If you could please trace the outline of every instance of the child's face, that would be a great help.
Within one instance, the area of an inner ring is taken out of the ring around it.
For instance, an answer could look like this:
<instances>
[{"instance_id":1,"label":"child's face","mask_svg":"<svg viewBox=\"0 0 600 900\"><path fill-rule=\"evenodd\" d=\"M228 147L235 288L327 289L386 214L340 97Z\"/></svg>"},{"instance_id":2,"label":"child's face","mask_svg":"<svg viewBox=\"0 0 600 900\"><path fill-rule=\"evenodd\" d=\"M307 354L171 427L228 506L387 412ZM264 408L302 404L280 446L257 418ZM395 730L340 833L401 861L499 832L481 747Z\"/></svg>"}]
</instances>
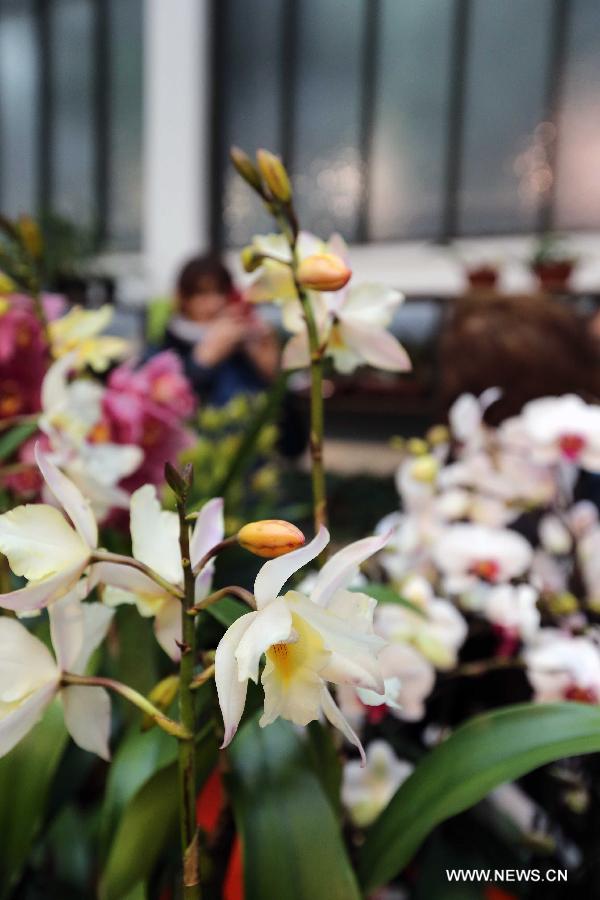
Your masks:
<instances>
[{"instance_id":1,"label":"child's face","mask_svg":"<svg viewBox=\"0 0 600 900\"><path fill-rule=\"evenodd\" d=\"M228 302L228 297L214 285L201 283L197 285L197 291L192 295L186 298L183 304L183 314L190 320L201 323L208 322L219 316L224 310Z\"/></svg>"}]
</instances>

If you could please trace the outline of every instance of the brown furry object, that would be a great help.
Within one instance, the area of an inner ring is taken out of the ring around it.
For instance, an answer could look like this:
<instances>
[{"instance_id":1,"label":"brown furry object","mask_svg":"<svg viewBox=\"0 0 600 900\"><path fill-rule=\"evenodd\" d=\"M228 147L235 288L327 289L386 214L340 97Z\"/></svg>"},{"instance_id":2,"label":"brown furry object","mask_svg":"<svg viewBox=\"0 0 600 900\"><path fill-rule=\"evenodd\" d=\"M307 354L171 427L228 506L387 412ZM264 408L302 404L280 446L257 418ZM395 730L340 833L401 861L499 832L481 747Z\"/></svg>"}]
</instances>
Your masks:
<instances>
[{"instance_id":1,"label":"brown furry object","mask_svg":"<svg viewBox=\"0 0 600 900\"><path fill-rule=\"evenodd\" d=\"M598 342L591 333L587 320L566 305L547 295L497 296L484 299L466 297L455 301L441 337L440 354L441 380L441 400L445 411L461 393L470 392L477 395L487 388L498 385L503 391L503 397L490 409L489 422L495 424L510 415L518 413L525 402L537 397L575 392L590 401L600 402L600 356Z\"/></svg>"}]
</instances>

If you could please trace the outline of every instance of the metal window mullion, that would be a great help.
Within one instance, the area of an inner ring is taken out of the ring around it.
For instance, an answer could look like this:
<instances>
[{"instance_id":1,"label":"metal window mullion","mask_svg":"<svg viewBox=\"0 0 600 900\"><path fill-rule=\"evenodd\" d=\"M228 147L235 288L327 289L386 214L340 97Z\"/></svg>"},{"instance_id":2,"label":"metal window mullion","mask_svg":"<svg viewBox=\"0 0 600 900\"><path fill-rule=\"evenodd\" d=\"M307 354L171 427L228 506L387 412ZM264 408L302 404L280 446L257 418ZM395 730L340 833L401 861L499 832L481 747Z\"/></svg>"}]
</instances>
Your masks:
<instances>
[{"instance_id":1,"label":"metal window mullion","mask_svg":"<svg viewBox=\"0 0 600 900\"><path fill-rule=\"evenodd\" d=\"M50 4L47 0L35 0L35 21L37 33L38 55L39 60L38 83L39 116L37 131L37 165L38 215L45 220L52 212L53 162L53 108L54 94L52 84L52 44L51 37Z\"/></svg>"},{"instance_id":2,"label":"metal window mullion","mask_svg":"<svg viewBox=\"0 0 600 900\"><path fill-rule=\"evenodd\" d=\"M300 11L302 7L302 0L283 0L281 24L280 81L279 102L280 150L282 158L289 171L293 174L296 146L296 109L298 62L298 42Z\"/></svg>"},{"instance_id":3,"label":"metal window mullion","mask_svg":"<svg viewBox=\"0 0 600 900\"><path fill-rule=\"evenodd\" d=\"M94 206L94 235L96 247L102 247L108 238L108 229L110 198L109 191L111 130L110 125L110 13L108 0L93 0L92 95L92 130L94 138L93 200Z\"/></svg>"},{"instance_id":4,"label":"metal window mullion","mask_svg":"<svg viewBox=\"0 0 600 900\"><path fill-rule=\"evenodd\" d=\"M471 0L455 0L454 21L451 37L450 70L450 93L448 111L445 180L445 194L440 233L441 242L446 243L456 236L459 218L458 214L462 172L463 168L464 121L468 68L469 37L471 25L472 9Z\"/></svg>"},{"instance_id":5,"label":"metal window mullion","mask_svg":"<svg viewBox=\"0 0 600 900\"><path fill-rule=\"evenodd\" d=\"M380 34L381 6L380 0L365 0L364 8L362 68L362 89L359 130L359 154L362 178L361 183L360 205L358 213L356 236L359 243L368 242L370 235L370 202L372 178L372 163L375 119L378 83L378 63Z\"/></svg>"},{"instance_id":6,"label":"metal window mullion","mask_svg":"<svg viewBox=\"0 0 600 900\"><path fill-rule=\"evenodd\" d=\"M545 119L554 123L556 129L554 141L547 146L547 158L553 177L549 191L540 203L538 218L538 229L541 234L552 229L556 196L556 168L560 136L558 117L565 72L570 14L570 0L554 0L553 15L552 13L546 88Z\"/></svg>"}]
</instances>

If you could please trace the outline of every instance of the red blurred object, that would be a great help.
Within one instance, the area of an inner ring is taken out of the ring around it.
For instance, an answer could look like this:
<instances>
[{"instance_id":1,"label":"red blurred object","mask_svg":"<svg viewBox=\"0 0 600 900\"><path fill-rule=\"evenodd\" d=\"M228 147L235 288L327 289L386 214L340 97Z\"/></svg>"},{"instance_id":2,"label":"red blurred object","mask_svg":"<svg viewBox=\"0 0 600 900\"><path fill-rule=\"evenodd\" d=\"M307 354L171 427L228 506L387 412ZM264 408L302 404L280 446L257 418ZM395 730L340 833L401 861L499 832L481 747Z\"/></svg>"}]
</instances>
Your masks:
<instances>
[{"instance_id":1,"label":"red blurred object","mask_svg":"<svg viewBox=\"0 0 600 900\"><path fill-rule=\"evenodd\" d=\"M241 841L236 834L233 845L223 887L223 900L244 900L243 871L243 863Z\"/></svg>"},{"instance_id":2,"label":"red blurred object","mask_svg":"<svg viewBox=\"0 0 600 900\"><path fill-rule=\"evenodd\" d=\"M575 266L575 260L566 259L562 260L548 261L537 263L533 265L533 270L537 277L542 290L553 292L560 291L567 291L569 287L569 282Z\"/></svg>"},{"instance_id":3,"label":"red blurred object","mask_svg":"<svg viewBox=\"0 0 600 900\"><path fill-rule=\"evenodd\" d=\"M484 889L484 894L485 900L517 900L517 896L494 886L489 886Z\"/></svg>"},{"instance_id":4,"label":"red blurred object","mask_svg":"<svg viewBox=\"0 0 600 900\"><path fill-rule=\"evenodd\" d=\"M482 264L467 269L467 277L469 285L472 290L490 290L496 287L499 276L498 268L488 264Z\"/></svg>"},{"instance_id":5,"label":"red blurred object","mask_svg":"<svg viewBox=\"0 0 600 900\"><path fill-rule=\"evenodd\" d=\"M215 830L224 805L224 795L221 777L218 769L215 768L205 783L197 798L196 813L196 819L197 825L209 834Z\"/></svg>"}]
</instances>

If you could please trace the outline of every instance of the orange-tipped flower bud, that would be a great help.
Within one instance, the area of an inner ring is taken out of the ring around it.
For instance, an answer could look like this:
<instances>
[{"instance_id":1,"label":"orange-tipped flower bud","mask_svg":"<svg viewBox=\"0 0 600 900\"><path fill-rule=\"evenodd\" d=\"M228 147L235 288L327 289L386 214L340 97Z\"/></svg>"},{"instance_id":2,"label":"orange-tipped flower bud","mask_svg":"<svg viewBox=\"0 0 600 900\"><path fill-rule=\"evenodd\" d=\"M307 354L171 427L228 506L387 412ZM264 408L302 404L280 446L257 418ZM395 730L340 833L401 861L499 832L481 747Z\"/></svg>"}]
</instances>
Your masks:
<instances>
[{"instance_id":1,"label":"orange-tipped flower bud","mask_svg":"<svg viewBox=\"0 0 600 900\"><path fill-rule=\"evenodd\" d=\"M291 200L292 192L291 182L282 161L275 154L263 149L259 149L256 154L258 167L264 182L273 198L283 203L287 203Z\"/></svg>"},{"instance_id":2,"label":"orange-tipped flower bud","mask_svg":"<svg viewBox=\"0 0 600 900\"><path fill-rule=\"evenodd\" d=\"M252 187L256 190L262 193L262 184L260 174L249 157L244 151L237 147L233 146L230 150L230 157L233 165L240 176Z\"/></svg>"},{"instance_id":3,"label":"orange-tipped flower bud","mask_svg":"<svg viewBox=\"0 0 600 900\"><path fill-rule=\"evenodd\" d=\"M351 278L352 273L341 258L333 254L327 253L318 253L305 258L300 264L297 271L298 282L305 288L318 291L337 291L344 287Z\"/></svg>"},{"instance_id":4,"label":"orange-tipped flower bud","mask_svg":"<svg viewBox=\"0 0 600 900\"><path fill-rule=\"evenodd\" d=\"M249 523L243 526L238 533L238 541L242 547L255 555L266 558L274 558L285 554L302 546L305 542L305 538L302 532L294 525L284 520L262 520L257 522Z\"/></svg>"}]
</instances>

